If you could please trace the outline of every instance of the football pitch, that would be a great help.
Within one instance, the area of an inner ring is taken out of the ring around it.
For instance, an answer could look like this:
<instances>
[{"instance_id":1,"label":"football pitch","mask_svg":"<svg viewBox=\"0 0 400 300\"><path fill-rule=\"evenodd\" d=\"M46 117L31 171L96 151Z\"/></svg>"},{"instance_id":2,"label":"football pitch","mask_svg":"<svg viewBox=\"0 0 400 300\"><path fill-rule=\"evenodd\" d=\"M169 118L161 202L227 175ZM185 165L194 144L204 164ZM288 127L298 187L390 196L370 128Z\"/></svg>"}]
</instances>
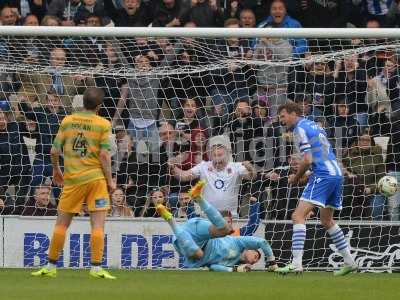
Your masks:
<instances>
[{"instance_id":1,"label":"football pitch","mask_svg":"<svg viewBox=\"0 0 400 300\"><path fill-rule=\"evenodd\" d=\"M30 278L30 270L16 269L0 269L0 299L59 300L69 299L76 300L100 300L104 299L111 300L135 299L170 300L187 299L191 300L200 299L204 300L217 299L241 299L271 299L312 300L333 299L337 300L346 299L373 299L377 300L400 299L400 274L378 274L364 273L352 274L346 277L334 278L331 273L323 272L312 272L301 275L289 275L284 277L264 272L238 273L217 273L202 271L129 271L113 270L112 274L118 276L118 280L110 281L89 278L87 270L59 270L57 278Z\"/></svg>"}]
</instances>

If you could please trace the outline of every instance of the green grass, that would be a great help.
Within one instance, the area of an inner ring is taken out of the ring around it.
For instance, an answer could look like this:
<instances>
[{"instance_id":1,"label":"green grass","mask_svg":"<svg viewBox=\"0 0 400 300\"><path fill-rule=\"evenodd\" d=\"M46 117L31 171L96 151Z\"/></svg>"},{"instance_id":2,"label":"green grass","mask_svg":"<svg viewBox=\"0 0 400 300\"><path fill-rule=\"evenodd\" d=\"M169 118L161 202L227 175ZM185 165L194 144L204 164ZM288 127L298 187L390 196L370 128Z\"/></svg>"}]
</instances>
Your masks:
<instances>
[{"instance_id":1,"label":"green grass","mask_svg":"<svg viewBox=\"0 0 400 300\"><path fill-rule=\"evenodd\" d=\"M0 269L0 299L61 300L67 299L78 300L104 299L111 300L128 300L150 299L155 300L200 299L204 300L237 299L261 299L270 300L275 299L314 300L333 299L337 300L348 299L372 299L379 300L400 299L400 274L352 274L346 277L334 278L331 273L319 273L315 272L283 277L273 274L261 272L243 273L215 273L204 271L121 271L112 270L112 274L118 276L117 281L109 281L88 278L88 271L82 270L58 270L58 278L30 278L30 270L12 269Z\"/></svg>"}]
</instances>

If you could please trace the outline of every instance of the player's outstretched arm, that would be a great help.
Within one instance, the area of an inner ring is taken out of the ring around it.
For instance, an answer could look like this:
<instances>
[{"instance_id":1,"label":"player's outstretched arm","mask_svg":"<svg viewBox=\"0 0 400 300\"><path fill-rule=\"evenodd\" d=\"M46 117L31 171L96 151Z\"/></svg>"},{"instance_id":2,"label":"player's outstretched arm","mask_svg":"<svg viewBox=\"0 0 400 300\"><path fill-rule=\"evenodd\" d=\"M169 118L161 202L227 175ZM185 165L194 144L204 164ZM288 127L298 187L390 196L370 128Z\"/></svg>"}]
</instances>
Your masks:
<instances>
[{"instance_id":1,"label":"player's outstretched arm","mask_svg":"<svg viewBox=\"0 0 400 300\"><path fill-rule=\"evenodd\" d=\"M265 239L257 237L251 236L242 236L244 237L239 237L237 238L243 250L256 250L261 249L263 252L268 261L275 260L275 257L272 250L271 246L269 244Z\"/></svg>"},{"instance_id":2,"label":"player's outstretched arm","mask_svg":"<svg viewBox=\"0 0 400 300\"><path fill-rule=\"evenodd\" d=\"M221 272L249 272L251 269L250 265L246 264L238 265L240 266L228 267L223 265L213 264L209 266L210 271Z\"/></svg>"}]
</instances>

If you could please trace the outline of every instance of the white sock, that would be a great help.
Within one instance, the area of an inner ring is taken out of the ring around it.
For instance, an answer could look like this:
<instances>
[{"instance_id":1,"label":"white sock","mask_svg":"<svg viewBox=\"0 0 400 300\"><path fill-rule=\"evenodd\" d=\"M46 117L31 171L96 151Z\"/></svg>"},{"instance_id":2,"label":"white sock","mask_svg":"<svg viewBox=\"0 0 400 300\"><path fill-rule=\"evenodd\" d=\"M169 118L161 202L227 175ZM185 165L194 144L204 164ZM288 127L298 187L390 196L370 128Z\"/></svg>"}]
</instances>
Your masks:
<instances>
[{"instance_id":1,"label":"white sock","mask_svg":"<svg viewBox=\"0 0 400 300\"><path fill-rule=\"evenodd\" d=\"M306 236L306 228L305 224L295 224L293 225L292 246L292 253L293 257L292 264L296 267L301 268L302 266L302 259L304 251L304 244Z\"/></svg>"},{"instance_id":2,"label":"white sock","mask_svg":"<svg viewBox=\"0 0 400 300\"><path fill-rule=\"evenodd\" d=\"M101 270L101 266L97 265L92 265L91 268L92 271L97 272Z\"/></svg>"},{"instance_id":3,"label":"white sock","mask_svg":"<svg viewBox=\"0 0 400 300\"><path fill-rule=\"evenodd\" d=\"M57 268L57 266L55 264L48 262L47 267L48 270L52 270Z\"/></svg>"},{"instance_id":4,"label":"white sock","mask_svg":"<svg viewBox=\"0 0 400 300\"><path fill-rule=\"evenodd\" d=\"M327 230L327 231L331 237L338 251L342 256L346 265L350 265L350 266L355 264L353 257L351 255L349 246L347 241L340 227L336 224Z\"/></svg>"}]
</instances>

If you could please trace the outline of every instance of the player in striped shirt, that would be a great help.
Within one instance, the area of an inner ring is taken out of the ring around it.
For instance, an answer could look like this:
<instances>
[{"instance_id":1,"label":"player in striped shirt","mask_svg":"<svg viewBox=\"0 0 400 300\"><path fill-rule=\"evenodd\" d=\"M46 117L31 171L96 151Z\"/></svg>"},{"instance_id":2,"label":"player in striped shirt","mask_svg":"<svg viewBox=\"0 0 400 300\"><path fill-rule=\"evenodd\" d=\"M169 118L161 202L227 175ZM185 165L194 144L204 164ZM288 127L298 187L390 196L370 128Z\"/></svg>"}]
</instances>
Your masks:
<instances>
[{"instance_id":1,"label":"player in striped shirt","mask_svg":"<svg viewBox=\"0 0 400 300\"><path fill-rule=\"evenodd\" d=\"M31 273L35 276L56 277L56 264L64 245L66 232L74 216L81 211L82 205L86 204L90 213L91 223L91 265L90 276L97 278L116 279L101 267L104 248L104 226L107 213L110 208L109 192L112 192L115 188L111 172L110 142L111 123L97 114L103 102L104 92L98 88L88 88L83 95L84 110L73 114L64 118L61 124L51 150L51 157L53 168L53 180L57 186L64 186L58 205L58 214L51 241L48 256L48 265L38 271ZM64 158L64 174L62 173L59 160L61 154Z\"/></svg>"},{"instance_id":2,"label":"player in striped shirt","mask_svg":"<svg viewBox=\"0 0 400 300\"><path fill-rule=\"evenodd\" d=\"M296 185L306 172L311 168L312 173L305 188L295 211L292 215L293 224L292 247L292 252L293 258L292 263L283 268L279 268L277 272L284 274L303 271L302 260L304 244L306 237L306 229L305 222L309 213L313 210L315 206L320 207L320 215L321 223L325 228L331 237L337 249L344 259L344 266L333 274L337 276L345 275L356 270L356 265L351 255L349 246L340 227L333 220L334 211L342 209L342 200L343 176L342 171L337 161L332 147L327 138L326 132L314 122L301 117L301 108L297 103L291 102L287 102L279 107L278 111L280 120L289 130L293 130L294 142L296 148L302 156L302 160L299 166L297 173L289 176L289 184Z\"/></svg>"}]
</instances>

